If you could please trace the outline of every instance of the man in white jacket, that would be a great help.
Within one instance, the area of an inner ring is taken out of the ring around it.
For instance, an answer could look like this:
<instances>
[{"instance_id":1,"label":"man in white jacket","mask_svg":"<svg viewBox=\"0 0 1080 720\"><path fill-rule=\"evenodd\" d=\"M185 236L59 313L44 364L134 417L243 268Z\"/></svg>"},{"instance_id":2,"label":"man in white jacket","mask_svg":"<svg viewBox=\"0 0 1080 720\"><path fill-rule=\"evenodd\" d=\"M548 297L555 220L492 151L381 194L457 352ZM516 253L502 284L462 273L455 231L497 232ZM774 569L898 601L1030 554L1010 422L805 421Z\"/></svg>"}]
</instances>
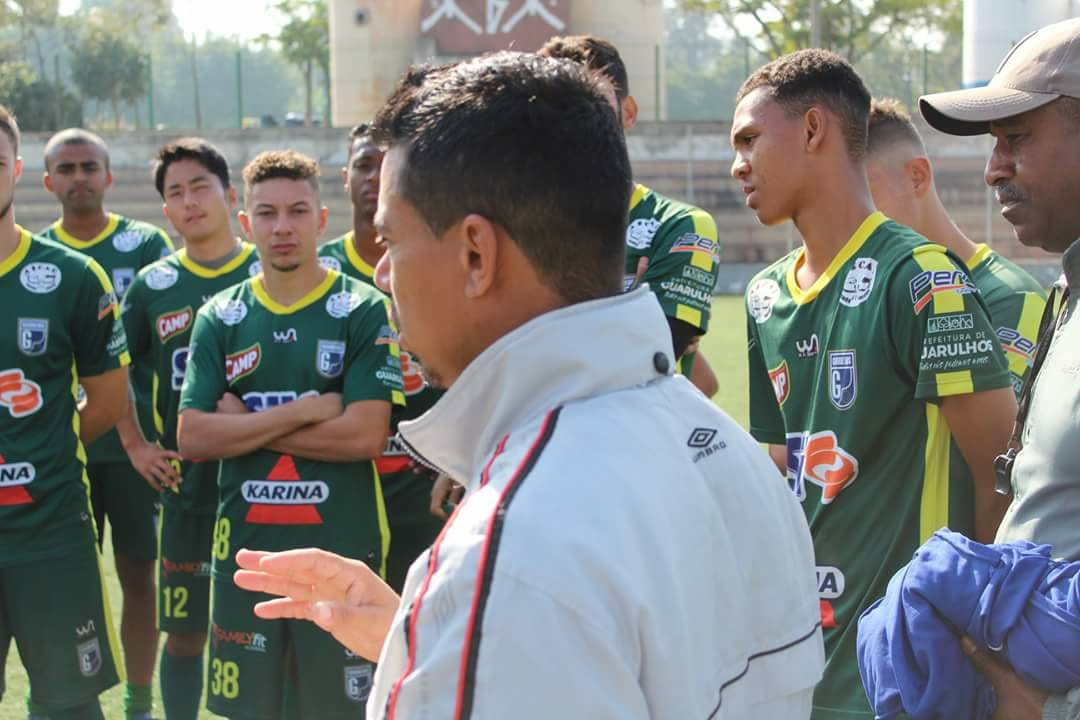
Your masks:
<instances>
[{"instance_id":1,"label":"man in white jacket","mask_svg":"<svg viewBox=\"0 0 1080 720\"><path fill-rule=\"evenodd\" d=\"M674 372L673 351L661 306L647 286L622 296L624 234L632 176L623 136L600 81L575 63L505 52L449 67L412 71L390 99L374 124L386 148L376 224L387 246L376 280L390 285L400 318L400 339L449 390L429 413L400 427L403 442L419 460L465 482L468 494L437 541L411 568L400 600L364 564L314 550L271 555L241 550L236 580L241 587L282 596L256 605L260 617L312 619L356 653L379 661L366 718L756 719L807 719L823 656L812 547L802 511L765 453L749 436Z\"/></svg>"}]
</instances>

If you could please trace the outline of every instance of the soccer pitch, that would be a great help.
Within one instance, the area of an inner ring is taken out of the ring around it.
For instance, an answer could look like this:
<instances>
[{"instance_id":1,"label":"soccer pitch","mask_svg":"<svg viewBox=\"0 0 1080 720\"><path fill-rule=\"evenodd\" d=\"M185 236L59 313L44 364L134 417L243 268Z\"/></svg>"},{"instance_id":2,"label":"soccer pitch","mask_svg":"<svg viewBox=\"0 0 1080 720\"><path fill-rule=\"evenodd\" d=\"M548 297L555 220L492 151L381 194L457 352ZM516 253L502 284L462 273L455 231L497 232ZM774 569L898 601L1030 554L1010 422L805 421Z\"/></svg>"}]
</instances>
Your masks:
<instances>
[{"instance_id":1,"label":"soccer pitch","mask_svg":"<svg viewBox=\"0 0 1080 720\"><path fill-rule=\"evenodd\" d=\"M716 403L745 428L748 421L748 399L746 385L747 368L745 319L741 297L722 297L714 300L709 332L701 342L701 351L709 361L719 381L719 390L715 398ZM6 691L0 705L0 720L22 720L26 718L25 697L27 689L27 679L13 645L6 662L5 675L7 684ZM111 607L119 633L121 594L115 571L110 542L106 537L104 565ZM118 685L102 695L101 699L104 716L109 720L123 720L123 687ZM160 699L160 689L155 676L154 687L154 714L157 719L163 717ZM199 716L200 720L217 717L203 709Z\"/></svg>"}]
</instances>

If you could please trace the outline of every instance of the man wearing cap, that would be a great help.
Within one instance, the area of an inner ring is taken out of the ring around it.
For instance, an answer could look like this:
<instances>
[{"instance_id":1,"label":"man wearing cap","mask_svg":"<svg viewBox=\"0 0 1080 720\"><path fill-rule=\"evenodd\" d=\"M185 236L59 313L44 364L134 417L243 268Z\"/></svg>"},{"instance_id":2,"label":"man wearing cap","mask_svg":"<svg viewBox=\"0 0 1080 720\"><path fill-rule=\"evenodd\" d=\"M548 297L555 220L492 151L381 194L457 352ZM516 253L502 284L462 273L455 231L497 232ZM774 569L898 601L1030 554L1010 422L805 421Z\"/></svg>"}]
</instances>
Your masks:
<instances>
[{"instance_id":1,"label":"man wearing cap","mask_svg":"<svg viewBox=\"0 0 1080 720\"><path fill-rule=\"evenodd\" d=\"M1075 194L1080 182L1080 18L1041 27L1012 48L986 87L922 96L919 110L930 125L952 135L992 134L994 146L985 171L985 180L992 188L1020 243L1063 255L1063 275L1052 294L1032 372L1022 398L1013 447L1022 447L1011 465L1004 463L1002 477L1010 483L1013 499L996 537L997 543L1024 540L1052 545L1054 557L1080 561L1080 332L1080 321L1075 318L1080 291L1080 205ZM1080 688L1065 697L1050 697L1026 685L985 651L974 652L976 665L997 687L1001 702L996 718L1080 718Z\"/></svg>"}]
</instances>

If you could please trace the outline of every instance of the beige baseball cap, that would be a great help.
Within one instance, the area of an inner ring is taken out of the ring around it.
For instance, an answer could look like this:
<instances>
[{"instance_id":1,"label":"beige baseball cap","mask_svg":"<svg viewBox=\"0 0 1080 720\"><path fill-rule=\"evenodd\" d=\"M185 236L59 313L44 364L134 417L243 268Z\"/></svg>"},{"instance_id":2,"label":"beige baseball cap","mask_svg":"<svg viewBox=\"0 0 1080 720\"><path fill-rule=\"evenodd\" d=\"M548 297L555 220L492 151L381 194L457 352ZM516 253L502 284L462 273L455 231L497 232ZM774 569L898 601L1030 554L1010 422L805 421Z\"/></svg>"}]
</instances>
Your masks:
<instances>
[{"instance_id":1,"label":"beige baseball cap","mask_svg":"<svg viewBox=\"0 0 1080 720\"><path fill-rule=\"evenodd\" d=\"M1045 26L1029 34L1013 47L998 67L988 86L926 95L919 99L920 112L929 124L942 132L954 135L977 135L989 132L989 123L1036 109L1062 96L1080 98L1080 17Z\"/></svg>"}]
</instances>

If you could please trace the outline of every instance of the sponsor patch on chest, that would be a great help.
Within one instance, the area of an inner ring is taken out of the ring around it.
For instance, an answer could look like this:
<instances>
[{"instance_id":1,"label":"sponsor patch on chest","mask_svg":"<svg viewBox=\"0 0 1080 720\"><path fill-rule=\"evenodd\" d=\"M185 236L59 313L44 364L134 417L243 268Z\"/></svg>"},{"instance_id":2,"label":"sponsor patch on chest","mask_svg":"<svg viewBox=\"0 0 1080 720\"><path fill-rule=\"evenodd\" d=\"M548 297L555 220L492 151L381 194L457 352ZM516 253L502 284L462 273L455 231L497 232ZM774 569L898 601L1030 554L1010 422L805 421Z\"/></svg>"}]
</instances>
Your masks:
<instances>
[{"instance_id":1,"label":"sponsor patch on chest","mask_svg":"<svg viewBox=\"0 0 1080 720\"><path fill-rule=\"evenodd\" d=\"M192 324L194 317L194 310L189 306L182 309L163 314L157 318L155 325L157 332L162 343L183 332Z\"/></svg>"},{"instance_id":2,"label":"sponsor patch on chest","mask_svg":"<svg viewBox=\"0 0 1080 720\"><path fill-rule=\"evenodd\" d=\"M225 356L225 369L227 382L231 383L254 372L261 362L261 344L256 342L253 346Z\"/></svg>"}]
</instances>

